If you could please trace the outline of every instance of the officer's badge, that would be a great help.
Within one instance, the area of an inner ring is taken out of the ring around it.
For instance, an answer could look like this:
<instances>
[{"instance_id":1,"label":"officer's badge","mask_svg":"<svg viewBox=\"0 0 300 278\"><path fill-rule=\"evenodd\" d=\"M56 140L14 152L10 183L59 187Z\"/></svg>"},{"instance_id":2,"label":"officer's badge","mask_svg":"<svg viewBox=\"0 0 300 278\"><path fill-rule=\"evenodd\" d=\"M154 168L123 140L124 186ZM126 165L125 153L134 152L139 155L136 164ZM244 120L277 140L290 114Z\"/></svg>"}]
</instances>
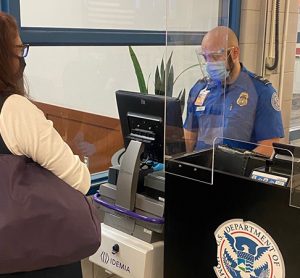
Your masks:
<instances>
[{"instance_id":1,"label":"officer's badge","mask_svg":"<svg viewBox=\"0 0 300 278\"><path fill-rule=\"evenodd\" d=\"M206 98L208 93L209 93L209 89L208 91L205 87L205 89L201 90L198 95L196 99L194 104L197 106L202 106Z\"/></svg>"},{"instance_id":2,"label":"officer's badge","mask_svg":"<svg viewBox=\"0 0 300 278\"><path fill-rule=\"evenodd\" d=\"M249 96L247 92L242 92L237 100L237 104L240 106L246 106L248 104L248 100Z\"/></svg>"},{"instance_id":3,"label":"officer's badge","mask_svg":"<svg viewBox=\"0 0 300 278\"><path fill-rule=\"evenodd\" d=\"M274 92L272 96L271 101L272 106L276 111L280 111L281 110L280 107L279 100L277 92Z\"/></svg>"}]
</instances>

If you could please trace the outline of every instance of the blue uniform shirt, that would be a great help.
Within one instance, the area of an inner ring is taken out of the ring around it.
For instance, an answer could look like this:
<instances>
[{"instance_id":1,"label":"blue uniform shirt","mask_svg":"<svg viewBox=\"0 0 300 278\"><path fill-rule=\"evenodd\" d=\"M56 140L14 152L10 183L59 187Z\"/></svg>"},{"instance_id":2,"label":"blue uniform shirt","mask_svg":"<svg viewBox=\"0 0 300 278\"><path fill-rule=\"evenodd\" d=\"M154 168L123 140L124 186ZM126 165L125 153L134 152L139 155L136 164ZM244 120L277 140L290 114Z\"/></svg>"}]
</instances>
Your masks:
<instances>
[{"instance_id":1,"label":"blue uniform shirt","mask_svg":"<svg viewBox=\"0 0 300 278\"><path fill-rule=\"evenodd\" d=\"M240 74L234 83L224 87L220 82L212 82L208 83L203 80L197 82L190 91L187 106L187 116L184 124L184 128L191 131L197 131L198 137L195 150L197 150L212 146L215 139L220 138L216 143L226 143L236 147L251 150L257 146L236 141L220 139L224 137L246 142L257 143L260 141L275 138L284 137L281 113L279 107L277 93L269 81L263 79L250 72L242 65Z\"/></svg>"}]
</instances>

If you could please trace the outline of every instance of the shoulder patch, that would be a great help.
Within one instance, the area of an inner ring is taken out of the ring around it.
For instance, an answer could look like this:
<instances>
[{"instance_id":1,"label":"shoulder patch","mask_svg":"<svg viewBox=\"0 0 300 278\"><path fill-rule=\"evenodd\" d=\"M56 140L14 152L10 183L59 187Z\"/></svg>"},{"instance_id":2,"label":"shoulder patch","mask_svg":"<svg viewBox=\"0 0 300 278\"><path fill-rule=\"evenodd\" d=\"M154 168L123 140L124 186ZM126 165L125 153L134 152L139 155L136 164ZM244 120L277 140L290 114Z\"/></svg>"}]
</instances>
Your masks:
<instances>
[{"instance_id":1,"label":"shoulder patch","mask_svg":"<svg viewBox=\"0 0 300 278\"><path fill-rule=\"evenodd\" d=\"M267 79L261 76L255 74L251 72L249 72L250 76L251 76L257 80L261 81L264 85L267 85L272 83Z\"/></svg>"},{"instance_id":2,"label":"shoulder patch","mask_svg":"<svg viewBox=\"0 0 300 278\"><path fill-rule=\"evenodd\" d=\"M272 95L271 102L272 106L276 111L280 111L281 110L280 107L279 100L277 92L274 92Z\"/></svg>"}]
</instances>

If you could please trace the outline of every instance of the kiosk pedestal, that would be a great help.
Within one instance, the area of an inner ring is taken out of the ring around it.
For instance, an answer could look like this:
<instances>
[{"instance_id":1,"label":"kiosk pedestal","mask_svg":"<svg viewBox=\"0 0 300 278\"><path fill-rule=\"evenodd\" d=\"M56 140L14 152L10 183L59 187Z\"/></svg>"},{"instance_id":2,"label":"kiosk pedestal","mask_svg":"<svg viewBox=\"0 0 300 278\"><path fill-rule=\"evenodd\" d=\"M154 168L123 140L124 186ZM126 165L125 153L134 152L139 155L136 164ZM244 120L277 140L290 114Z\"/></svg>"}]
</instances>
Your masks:
<instances>
[{"instance_id":1,"label":"kiosk pedestal","mask_svg":"<svg viewBox=\"0 0 300 278\"><path fill-rule=\"evenodd\" d=\"M190 165L181 162L180 158L176 160L169 160L166 165L166 180L165 239L164 278L201 277L205 278L218 277L238 277L299 278L300 268L300 210L290 206L290 188L269 184L248 178L215 170L213 184L196 181L198 175L198 180L204 180L212 174L211 169L203 167L198 168L196 173ZM213 154L202 155L206 159ZM187 162L188 157L181 158Z\"/></svg>"}]
</instances>

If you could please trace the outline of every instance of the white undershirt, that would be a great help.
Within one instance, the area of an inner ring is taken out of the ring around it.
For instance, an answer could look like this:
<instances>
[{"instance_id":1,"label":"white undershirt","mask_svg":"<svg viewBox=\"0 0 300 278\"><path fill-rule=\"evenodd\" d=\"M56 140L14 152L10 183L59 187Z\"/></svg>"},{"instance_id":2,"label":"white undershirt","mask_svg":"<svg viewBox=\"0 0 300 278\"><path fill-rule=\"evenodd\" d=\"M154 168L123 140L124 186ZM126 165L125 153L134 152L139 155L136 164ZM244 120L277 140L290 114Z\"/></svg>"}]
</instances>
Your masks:
<instances>
[{"instance_id":1,"label":"white undershirt","mask_svg":"<svg viewBox=\"0 0 300 278\"><path fill-rule=\"evenodd\" d=\"M79 158L79 156L73 154L72 150L63 140L56 130L54 129L52 121L46 119L42 111L25 97L15 94L13 94L5 100L0 116L0 133L8 149L15 155L24 155L31 158L40 165L49 170L59 177L67 183L84 194L86 194L90 187L91 181L89 170L86 166Z\"/></svg>"}]
</instances>

